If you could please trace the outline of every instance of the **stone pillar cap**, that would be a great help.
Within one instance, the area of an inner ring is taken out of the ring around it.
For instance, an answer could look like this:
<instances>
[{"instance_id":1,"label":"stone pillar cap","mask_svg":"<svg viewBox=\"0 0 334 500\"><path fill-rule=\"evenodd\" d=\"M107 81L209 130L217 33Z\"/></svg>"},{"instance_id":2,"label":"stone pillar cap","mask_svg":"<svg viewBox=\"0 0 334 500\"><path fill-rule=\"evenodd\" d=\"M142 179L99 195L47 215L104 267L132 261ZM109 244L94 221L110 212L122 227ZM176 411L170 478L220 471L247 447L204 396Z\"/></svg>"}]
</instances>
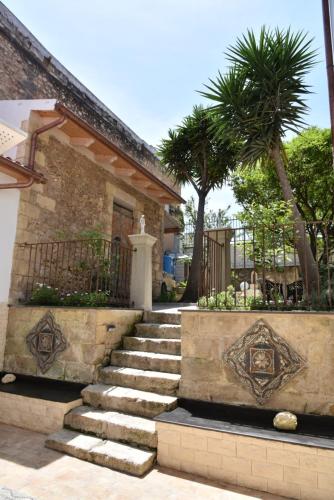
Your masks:
<instances>
[{"instance_id":1,"label":"stone pillar cap","mask_svg":"<svg viewBox=\"0 0 334 500\"><path fill-rule=\"evenodd\" d=\"M132 245L135 246L148 246L153 247L153 246L157 240L158 239L154 237L149 234L145 233L143 234L136 234L130 235L128 236Z\"/></svg>"}]
</instances>

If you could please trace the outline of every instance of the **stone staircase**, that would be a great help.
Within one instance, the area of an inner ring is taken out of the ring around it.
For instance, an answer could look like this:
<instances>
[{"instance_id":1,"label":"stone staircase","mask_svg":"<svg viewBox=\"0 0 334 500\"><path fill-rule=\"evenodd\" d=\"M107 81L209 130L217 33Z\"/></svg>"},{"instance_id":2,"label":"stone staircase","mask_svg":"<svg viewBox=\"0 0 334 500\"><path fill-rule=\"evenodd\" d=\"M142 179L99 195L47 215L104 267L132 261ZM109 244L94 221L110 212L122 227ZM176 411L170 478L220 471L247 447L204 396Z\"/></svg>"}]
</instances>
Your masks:
<instances>
[{"instance_id":1,"label":"stone staircase","mask_svg":"<svg viewBox=\"0 0 334 500\"><path fill-rule=\"evenodd\" d=\"M181 351L181 331L179 314L150 312L145 314L145 322L135 325L135 337L124 337L122 349L113 351L111 358L111 365L100 370L99 383L87 386L82 392L82 396L84 405L74 409L65 416L65 429L48 436L46 446L88 461L137 476L141 476L151 469L156 457L157 437L155 422L151 419L162 412L174 409L177 405L176 395L180 379Z\"/></svg>"}]
</instances>

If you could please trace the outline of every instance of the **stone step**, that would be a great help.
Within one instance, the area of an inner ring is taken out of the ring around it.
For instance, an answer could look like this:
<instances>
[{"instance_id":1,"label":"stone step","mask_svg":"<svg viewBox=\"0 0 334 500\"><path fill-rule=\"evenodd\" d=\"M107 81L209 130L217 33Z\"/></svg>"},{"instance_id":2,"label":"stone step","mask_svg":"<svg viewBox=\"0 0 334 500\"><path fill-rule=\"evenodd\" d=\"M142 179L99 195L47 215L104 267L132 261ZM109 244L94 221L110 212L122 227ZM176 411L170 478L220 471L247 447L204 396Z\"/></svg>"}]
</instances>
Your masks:
<instances>
[{"instance_id":1,"label":"stone step","mask_svg":"<svg viewBox=\"0 0 334 500\"><path fill-rule=\"evenodd\" d=\"M178 388L181 376L176 374L129 368L114 366L109 366L100 369L99 376L100 383L129 387L139 390L153 392L160 394L175 395Z\"/></svg>"},{"instance_id":2,"label":"stone step","mask_svg":"<svg viewBox=\"0 0 334 500\"><path fill-rule=\"evenodd\" d=\"M169 324L180 325L181 323L181 313L170 313L160 312L150 311L146 311L144 314L144 322L151 323Z\"/></svg>"},{"instance_id":3,"label":"stone step","mask_svg":"<svg viewBox=\"0 0 334 500\"><path fill-rule=\"evenodd\" d=\"M94 408L87 406L80 406L69 412L65 417L64 421L65 425L82 432L94 434L98 437L109 440L118 441L155 448L157 447L157 435L154 421L147 419L117 412L103 410Z\"/></svg>"},{"instance_id":4,"label":"stone step","mask_svg":"<svg viewBox=\"0 0 334 500\"><path fill-rule=\"evenodd\" d=\"M180 373L181 369L181 356L162 354L147 352L123 350L113 350L111 357L111 365L134 368L172 373Z\"/></svg>"},{"instance_id":5,"label":"stone step","mask_svg":"<svg viewBox=\"0 0 334 500\"><path fill-rule=\"evenodd\" d=\"M123 341L123 345L124 349L129 350L142 351L158 353L164 354L181 355L181 339L154 339L139 337L124 337Z\"/></svg>"},{"instance_id":6,"label":"stone step","mask_svg":"<svg viewBox=\"0 0 334 500\"><path fill-rule=\"evenodd\" d=\"M134 326L136 331L135 335L139 337L165 339L181 339L181 326L179 325L166 324L148 323L139 323Z\"/></svg>"},{"instance_id":7,"label":"stone step","mask_svg":"<svg viewBox=\"0 0 334 500\"><path fill-rule=\"evenodd\" d=\"M119 471L128 473L137 476L141 476L150 470L154 462L156 456L156 452L143 450L123 444L108 440L103 440L99 438L79 433L71 430L64 429L49 436L46 440L45 445L49 448L68 454L81 459Z\"/></svg>"},{"instance_id":8,"label":"stone step","mask_svg":"<svg viewBox=\"0 0 334 500\"><path fill-rule=\"evenodd\" d=\"M146 417L154 417L165 411L170 411L176 408L177 404L177 398L172 396L160 395L155 393L142 391L134 389L116 386L112 386L101 384L92 384L83 389L81 393L84 403L92 406L96 408L102 408L106 410L115 410L124 413Z\"/></svg>"}]
</instances>

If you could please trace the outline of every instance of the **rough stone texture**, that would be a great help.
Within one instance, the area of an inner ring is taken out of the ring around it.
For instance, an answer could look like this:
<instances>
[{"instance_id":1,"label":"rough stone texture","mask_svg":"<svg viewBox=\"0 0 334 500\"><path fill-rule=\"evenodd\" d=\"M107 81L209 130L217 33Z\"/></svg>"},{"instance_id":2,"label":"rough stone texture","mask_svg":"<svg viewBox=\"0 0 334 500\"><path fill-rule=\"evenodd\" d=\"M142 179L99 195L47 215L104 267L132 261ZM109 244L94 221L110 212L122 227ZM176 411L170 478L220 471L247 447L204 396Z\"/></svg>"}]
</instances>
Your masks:
<instances>
[{"instance_id":1,"label":"rough stone texture","mask_svg":"<svg viewBox=\"0 0 334 500\"><path fill-rule=\"evenodd\" d=\"M144 391L157 392L155 393L162 394L171 395L175 396L176 394L181 376L178 374L159 372L148 370L144 370L114 366L109 366L100 369L99 379L102 383L107 384L116 385L124 387L129 387Z\"/></svg>"},{"instance_id":2,"label":"rough stone texture","mask_svg":"<svg viewBox=\"0 0 334 500\"><path fill-rule=\"evenodd\" d=\"M278 429L283 430L295 431L297 427L298 423L297 416L294 414L290 412L280 412L274 416L273 423L274 427Z\"/></svg>"},{"instance_id":3,"label":"rough stone texture","mask_svg":"<svg viewBox=\"0 0 334 500\"><path fill-rule=\"evenodd\" d=\"M180 375L155 371L156 370L179 368L180 356L169 355L157 353L161 348L160 343L164 346L176 343L180 348L180 341L175 339L167 339L128 337L123 339L123 347L130 339L129 351L116 351L116 358L111 361L120 365L99 368L99 381L104 383L92 384L84 388L81 393L85 404L69 413L65 419L65 425L70 429L90 434L108 441L97 444L93 439L92 447L89 451L90 441L78 433L62 434L48 438L47 445L64 451L80 458L123 471L139 475L139 469L132 463L138 459L135 448L120 446L114 441L152 449L157 447L157 438L154 421L141 417L153 417L163 412L173 410L177 405L177 398L167 394L176 394ZM143 457L143 471L147 471L154 459L155 452L147 460ZM130 350L137 346L139 342L142 347L151 348L153 352L135 351ZM149 370L141 370L126 366L130 364L148 365Z\"/></svg>"},{"instance_id":4,"label":"rough stone texture","mask_svg":"<svg viewBox=\"0 0 334 500\"><path fill-rule=\"evenodd\" d=\"M29 333L26 338L26 340L29 350L36 359L39 369L44 373L52 366L58 354L66 349L67 345L66 339L63 335L60 327L55 321L54 317L51 311L47 311L43 317L38 322Z\"/></svg>"},{"instance_id":5,"label":"rough stone texture","mask_svg":"<svg viewBox=\"0 0 334 500\"><path fill-rule=\"evenodd\" d=\"M151 323L165 325L165 324L180 325L181 323L181 313L177 312L177 313L162 312L154 311L147 311L144 315L144 321L147 323Z\"/></svg>"},{"instance_id":6,"label":"rough stone texture","mask_svg":"<svg viewBox=\"0 0 334 500\"><path fill-rule=\"evenodd\" d=\"M177 406L177 398L175 397L161 395L149 392L140 391L135 389L99 384L87 386L82 392L83 402L97 408L102 408L108 410L113 410L145 417L153 417L165 411L169 411L173 409Z\"/></svg>"},{"instance_id":7,"label":"rough stone texture","mask_svg":"<svg viewBox=\"0 0 334 500\"><path fill-rule=\"evenodd\" d=\"M159 353L164 354L181 355L181 340L177 339L151 339L136 337L125 337L123 344L125 349L128 350L129 349L137 351L145 351Z\"/></svg>"},{"instance_id":8,"label":"rough stone texture","mask_svg":"<svg viewBox=\"0 0 334 500\"><path fill-rule=\"evenodd\" d=\"M295 350L281 337L276 334L268 323L262 319L255 322L224 354L224 360L243 384L254 397L259 404L263 404L272 397L272 394L281 389L290 379L298 374L306 366L305 362Z\"/></svg>"},{"instance_id":9,"label":"rough stone texture","mask_svg":"<svg viewBox=\"0 0 334 500\"><path fill-rule=\"evenodd\" d=\"M6 374L1 378L1 382L2 384L6 384L14 382L16 380L16 376L13 374Z\"/></svg>"},{"instance_id":10,"label":"rough stone texture","mask_svg":"<svg viewBox=\"0 0 334 500\"><path fill-rule=\"evenodd\" d=\"M182 349L181 378L179 396L188 398L235 404L241 404L295 412L334 415L334 386L332 382L334 377L334 315L330 313L302 313L230 312L182 311ZM258 404L223 359L223 354L260 318L265 319L268 324L300 354L307 364L307 368L288 382L263 405Z\"/></svg>"},{"instance_id":11,"label":"rough stone texture","mask_svg":"<svg viewBox=\"0 0 334 500\"><path fill-rule=\"evenodd\" d=\"M141 476L152 467L156 454L153 452L142 450L108 440L104 441L98 438L81 434L68 430L63 430L48 437L46 441L46 446L69 454L79 458L123 472L131 473L132 475Z\"/></svg>"},{"instance_id":12,"label":"rough stone texture","mask_svg":"<svg viewBox=\"0 0 334 500\"><path fill-rule=\"evenodd\" d=\"M120 500L146 499L209 500L250 500L255 498L265 500L281 500L280 497L258 493L244 488L220 484L215 481L203 480L196 475L191 475L184 473L173 474L167 468L155 467L142 478L132 476L87 462L75 458L44 447L45 435L11 426L0 424L0 440L1 444L0 455L1 464L0 473L0 484L10 489L14 489L40 500L93 500L110 499L115 500L115 496Z\"/></svg>"},{"instance_id":13,"label":"rough stone texture","mask_svg":"<svg viewBox=\"0 0 334 500\"><path fill-rule=\"evenodd\" d=\"M172 339L181 338L181 326L179 325L166 324L146 323L140 323L135 326L136 336L148 338Z\"/></svg>"},{"instance_id":14,"label":"rough stone texture","mask_svg":"<svg viewBox=\"0 0 334 500\"><path fill-rule=\"evenodd\" d=\"M136 444L153 448L157 448L157 435L155 427L155 422L144 418L121 413L92 408L87 406L81 406L71 411L65 418L65 425L73 429L83 432L93 434L101 438Z\"/></svg>"},{"instance_id":15,"label":"rough stone texture","mask_svg":"<svg viewBox=\"0 0 334 500\"><path fill-rule=\"evenodd\" d=\"M180 373L181 365L181 356L161 354L159 354L152 352L148 352L125 350L114 350L111 356L111 362L113 365L134 368L173 373Z\"/></svg>"},{"instance_id":16,"label":"rough stone texture","mask_svg":"<svg viewBox=\"0 0 334 500\"><path fill-rule=\"evenodd\" d=\"M64 67L39 42L10 12L5 6L0 5L0 76L1 82L0 99L56 99L64 104L80 117L87 122L142 165L178 192L180 188L174 185L174 179L166 176L161 169L161 165L149 146L128 127ZM10 66L11 71L7 71Z\"/></svg>"},{"instance_id":17,"label":"rough stone texture","mask_svg":"<svg viewBox=\"0 0 334 500\"><path fill-rule=\"evenodd\" d=\"M43 376L49 378L87 383L93 382L97 378L98 367L109 364L111 351L120 346L123 336L131 332L134 324L143 316L141 311L129 309L106 309L27 307L10 307L5 356L5 370L16 373ZM68 344L66 349L58 355L57 359L43 375L39 370L35 359L26 345L26 337L29 332L48 310L52 311L56 321L60 326Z\"/></svg>"},{"instance_id":18,"label":"rough stone texture","mask_svg":"<svg viewBox=\"0 0 334 500\"><path fill-rule=\"evenodd\" d=\"M13 258L12 281L10 296L11 303L24 298L29 255L29 251L17 244L56 241L60 239L70 240L78 238L81 231L94 229L98 226L100 231L110 240L112 234L113 204L114 200L132 206L134 214L134 232L139 232L139 216L145 214L146 232L157 238L152 253L153 274L152 275L154 296L159 295L162 277L163 207L113 175L91 159L68 145L60 132L52 130L50 133L41 135L39 141L39 157L38 170L45 175L47 182L43 185L35 184L29 189L21 191L15 249Z\"/></svg>"},{"instance_id":19,"label":"rough stone texture","mask_svg":"<svg viewBox=\"0 0 334 500\"><path fill-rule=\"evenodd\" d=\"M69 403L64 403L56 402L23 396L4 392L0 392L0 422L44 433L49 433L57 431L63 427L64 417L71 409L82 404L82 399L78 399Z\"/></svg>"},{"instance_id":20,"label":"rough stone texture","mask_svg":"<svg viewBox=\"0 0 334 500\"><path fill-rule=\"evenodd\" d=\"M334 483L334 450L330 450L273 441L216 431L207 430L167 423L157 422L158 442L158 464L180 471L197 474L203 477L226 483L241 486L291 498L306 500L332 500Z\"/></svg>"}]
</instances>

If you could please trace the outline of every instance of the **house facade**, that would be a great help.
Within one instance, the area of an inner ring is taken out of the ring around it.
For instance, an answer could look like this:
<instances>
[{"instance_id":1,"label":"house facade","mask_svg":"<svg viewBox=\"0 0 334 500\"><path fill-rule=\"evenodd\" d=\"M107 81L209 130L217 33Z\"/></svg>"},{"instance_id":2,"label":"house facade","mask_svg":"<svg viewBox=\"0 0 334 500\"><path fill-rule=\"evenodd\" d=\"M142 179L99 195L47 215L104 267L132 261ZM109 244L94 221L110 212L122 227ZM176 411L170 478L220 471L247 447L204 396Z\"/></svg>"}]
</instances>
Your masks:
<instances>
[{"instance_id":1,"label":"house facade","mask_svg":"<svg viewBox=\"0 0 334 500\"><path fill-rule=\"evenodd\" d=\"M4 306L24 299L29 260L29 245L42 243L79 240L86 234L96 234L111 242L117 242L124 247L130 246L127 236L138 232L140 216L145 215L146 232L157 238L152 257L153 297L159 296L162 282L164 232L171 229L171 219L167 214L168 206L181 204L180 189L171 178L165 175L153 148L142 140L86 88L43 47L33 35L1 3L0 13L0 119L26 134L23 141L4 152L0 162L0 171L9 187L0 191L0 201L5 207L2 216L10 230L10 238L3 232L2 238L6 241L7 254L10 258L11 276L7 281L1 299ZM5 335L5 318L1 325L2 339ZM25 176L31 180L14 185ZM9 195L13 199L10 206L6 201Z\"/></svg>"}]
</instances>

